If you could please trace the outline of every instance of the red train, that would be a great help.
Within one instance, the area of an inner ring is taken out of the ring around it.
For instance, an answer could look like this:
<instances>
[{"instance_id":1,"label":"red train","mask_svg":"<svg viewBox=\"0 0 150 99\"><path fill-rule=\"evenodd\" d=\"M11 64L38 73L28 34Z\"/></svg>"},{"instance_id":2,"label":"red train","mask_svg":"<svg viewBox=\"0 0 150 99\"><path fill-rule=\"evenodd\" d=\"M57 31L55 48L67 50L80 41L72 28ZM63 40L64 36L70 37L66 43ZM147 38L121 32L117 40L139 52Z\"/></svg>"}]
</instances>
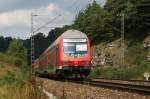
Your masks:
<instances>
[{"instance_id":1,"label":"red train","mask_svg":"<svg viewBox=\"0 0 150 99\"><path fill-rule=\"evenodd\" d=\"M75 76L86 77L89 75L91 67L91 62L90 45L90 41L86 35L86 34L83 33L77 30L69 30L65 32L59 37L57 39L53 44L49 46L39 58L34 61L32 65L33 69L36 73L42 73L55 74L58 76Z\"/></svg>"}]
</instances>

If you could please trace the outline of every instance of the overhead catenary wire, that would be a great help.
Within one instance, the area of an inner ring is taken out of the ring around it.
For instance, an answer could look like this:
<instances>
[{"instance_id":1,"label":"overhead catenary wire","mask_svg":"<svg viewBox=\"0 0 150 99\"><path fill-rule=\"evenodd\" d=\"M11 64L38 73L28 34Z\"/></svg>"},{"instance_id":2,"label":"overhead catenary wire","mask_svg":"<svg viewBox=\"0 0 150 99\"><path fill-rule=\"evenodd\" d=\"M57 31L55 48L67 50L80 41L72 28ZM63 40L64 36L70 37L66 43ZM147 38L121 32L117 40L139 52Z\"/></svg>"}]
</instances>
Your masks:
<instances>
[{"instance_id":1,"label":"overhead catenary wire","mask_svg":"<svg viewBox=\"0 0 150 99\"><path fill-rule=\"evenodd\" d=\"M41 26L34 31L33 30L34 33L40 30L45 27L49 24L56 20L57 18L61 16L61 14L60 14L56 16L52 19Z\"/></svg>"},{"instance_id":2,"label":"overhead catenary wire","mask_svg":"<svg viewBox=\"0 0 150 99\"><path fill-rule=\"evenodd\" d=\"M67 16L68 13L60 12L59 14L48 22L47 22L38 28L34 31L33 30L34 33L46 27L46 25L48 25L54 21L55 21L59 18L58 17L63 19L66 15ZM80 11L79 10L78 8L79 8L78 6L80 5L76 5L79 3L79 0L74 0L74 2L69 6L68 7L68 8L73 10L73 8L76 9L78 9L75 11L76 13ZM90 4L91 1L93 2L93 0L89 0L88 1L87 3ZM54 25L53 28L55 28ZM39 15L40 16L41 16L41 14ZM82 9L80 9L80 10L81 10ZM44 15L42 15L42 16L43 16ZM37 15L37 16L38 16L38 15Z\"/></svg>"},{"instance_id":3,"label":"overhead catenary wire","mask_svg":"<svg viewBox=\"0 0 150 99\"><path fill-rule=\"evenodd\" d=\"M76 0L69 6L68 7L69 9L76 10L73 12L77 14L80 10L84 9L83 8L79 9L78 5L79 7L79 4L82 4L78 2L81 0ZM67 16L68 13L61 12L59 13L63 16L61 16L62 20L65 16ZM88 0L87 3L88 4L90 4L91 1L94 1L92 0ZM84 8L85 8L85 7L84 6ZM74 17L75 17L75 16L74 15Z\"/></svg>"}]
</instances>

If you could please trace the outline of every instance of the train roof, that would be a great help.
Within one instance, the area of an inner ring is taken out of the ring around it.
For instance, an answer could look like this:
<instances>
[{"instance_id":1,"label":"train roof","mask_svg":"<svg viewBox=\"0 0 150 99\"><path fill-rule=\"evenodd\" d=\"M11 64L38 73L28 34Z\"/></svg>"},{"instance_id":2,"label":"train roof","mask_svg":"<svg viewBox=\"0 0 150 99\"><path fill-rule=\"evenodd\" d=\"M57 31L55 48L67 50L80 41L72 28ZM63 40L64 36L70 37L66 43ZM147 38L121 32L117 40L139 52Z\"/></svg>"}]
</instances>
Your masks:
<instances>
[{"instance_id":1,"label":"train roof","mask_svg":"<svg viewBox=\"0 0 150 99\"><path fill-rule=\"evenodd\" d=\"M62 38L87 38L86 34L80 31L76 30L71 29L73 30L68 30L61 35Z\"/></svg>"},{"instance_id":2,"label":"train roof","mask_svg":"<svg viewBox=\"0 0 150 99\"><path fill-rule=\"evenodd\" d=\"M77 30L69 29L71 30L68 30L65 32L61 34L61 36L56 39L44 52L45 53L50 49L56 45L56 43L57 45L60 38L67 39L71 39L78 38L76 39L82 38L80 39L87 38L88 38L85 33L82 32Z\"/></svg>"}]
</instances>

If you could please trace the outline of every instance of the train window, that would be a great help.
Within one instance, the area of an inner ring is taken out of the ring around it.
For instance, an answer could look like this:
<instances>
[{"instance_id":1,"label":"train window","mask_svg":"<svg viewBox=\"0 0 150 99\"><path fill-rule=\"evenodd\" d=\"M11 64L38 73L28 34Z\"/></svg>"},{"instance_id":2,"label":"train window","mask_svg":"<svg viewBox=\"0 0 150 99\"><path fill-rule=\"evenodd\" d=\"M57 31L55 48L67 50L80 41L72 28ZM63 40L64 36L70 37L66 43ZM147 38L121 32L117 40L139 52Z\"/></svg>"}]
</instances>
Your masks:
<instances>
[{"instance_id":1,"label":"train window","mask_svg":"<svg viewBox=\"0 0 150 99\"><path fill-rule=\"evenodd\" d=\"M84 44L80 43L78 44L77 42L76 46L76 50L77 52L80 51L87 51L87 44L82 43Z\"/></svg>"},{"instance_id":2,"label":"train window","mask_svg":"<svg viewBox=\"0 0 150 99\"><path fill-rule=\"evenodd\" d=\"M75 47L75 43L64 43L64 53L75 53L75 49L76 51Z\"/></svg>"},{"instance_id":3,"label":"train window","mask_svg":"<svg viewBox=\"0 0 150 99\"><path fill-rule=\"evenodd\" d=\"M83 56L87 54L87 43L80 43L76 42L78 43L72 42L64 42L63 46L64 50L64 54L68 56L75 57Z\"/></svg>"}]
</instances>

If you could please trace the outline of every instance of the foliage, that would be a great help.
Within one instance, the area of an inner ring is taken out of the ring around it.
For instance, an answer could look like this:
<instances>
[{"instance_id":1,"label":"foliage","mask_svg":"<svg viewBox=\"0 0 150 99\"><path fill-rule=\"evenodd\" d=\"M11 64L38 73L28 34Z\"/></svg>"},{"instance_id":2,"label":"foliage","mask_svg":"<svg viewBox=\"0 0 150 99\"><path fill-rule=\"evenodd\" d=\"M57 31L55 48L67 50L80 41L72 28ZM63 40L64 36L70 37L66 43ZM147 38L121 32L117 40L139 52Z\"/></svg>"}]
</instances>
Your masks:
<instances>
[{"instance_id":1,"label":"foliage","mask_svg":"<svg viewBox=\"0 0 150 99\"><path fill-rule=\"evenodd\" d=\"M26 50L24 46L23 47L23 42L20 40L13 40L10 44L8 48L8 49L7 53L10 55L21 59L24 60L26 59Z\"/></svg>"},{"instance_id":2,"label":"foliage","mask_svg":"<svg viewBox=\"0 0 150 99\"><path fill-rule=\"evenodd\" d=\"M4 85L9 84L14 84L15 86L19 86L20 87L24 85L25 83L25 79L22 78L21 75L17 76L16 72L12 71L8 71L6 75L3 77L1 77L0 82L1 80L0 84L4 84L2 85L6 84Z\"/></svg>"},{"instance_id":3,"label":"foliage","mask_svg":"<svg viewBox=\"0 0 150 99\"><path fill-rule=\"evenodd\" d=\"M13 85L15 84L4 84L4 85L0 87L0 99L46 99L46 95L45 97L44 94L43 95L42 90L38 89L40 90L35 90L35 89L31 83L27 81L26 82L22 87L17 87Z\"/></svg>"},{"instance_id":4,"label":"foliage","mask_svg":"<svg viewBox=\"0 0 150 99\"><path fill-rule=\"evenodd\" d=\"M4 68L4 65L2 64L0 64L0 68Z\"/></svg>"},{"instance_id":5,"label":"foliage","mask_svg":"<svg viewBox=\"0 0 150 99\"><path fill-rule=\"evenodd\" d=\"M7 64L11 64L13 66L18 66L22 73L22 78L25 79L29 77L30 73L30 68L31 67L27 66L27 61L26 56L27 58L26 53L26 49L23 45L23 42L20 40L14 40L10 43L7 53L3 54L5 53L0 53L0 62L7 63ZM9 73L3 78L7 78L5 80L10 79L14 77L14 75L11 75L14 73ZM17 80L18 82L22 80L19 80L21 79Z\"/></svg>"},{"instance_id":6,"label":"foliage","mask_svg":"<svg viewBox=\"0 0 150 99\"><path fill-rule=\"evenodd\" d=\"M27 70L27 68L23 68L26 66L22 67L24 66L19 66L19 67L12 63L15 61L13 59L17 57L12 56L2 53L0 53L0 99L44 99L47 97L44 97L40 89L36 90L32 84L32 82L30 82L29 77L26 72L30 70Z\"/></svg>"},{"instance_id":7,"label":"foliage","mask_svg":"<svg viewBox=\"0 0 150 99\"><path fill-rule=\"evenodd\" d=\"M1 52L5 52L7 49L9 45L12 40L12 38L10 37L6 37L0 36L0 50Z\"/></svg>"},{"instance_id":8,"label":"foliage","mask_svg":"<svg viewBox=\"0 0 150 99\"><path fill-rule=\"evenodd\" d=\"M144 76L143 75L145 71L150 72L150 64L147 60L146 62L146 55L148 54L148 50L143 48L142 44L141 42L137 42L133 41L135 42L129 42L132 43L128 45L130 45L126 50L125 59L124 63L125 61L125 66L123 67L109 67L111 66L107 67L100 67L99 69L95 68L96 69L92 70L91 75L95 74L94 75L94 77L99 77L99 76L104 78L115 79L137 79L144 80Z\"/></svg>"},{"instance_id":9,"label":"foliage","mask_svg":"<svg viewBox=\"0 0 150 99\"><path fill-rule=\"evenodd\" d=\"M92 77L96 77L101 74L100 69L96 67L95 67L91 69L90 76Z\"/></svg>"},{"instance_id":10,"label":"foliage","mask_svg":"<svg viewBox=\"0 0 150 99\"><path fill-rule=\"evenodd\" d=\"M150 70L150 66L149 66L150 64L143 64L143 65L131 67L128 68L124 67L120 68L122 67L118 68L114 68L114 67L103 68L99 69L99 71L100 73L96 75L93 76L95 77L101 77L111 79L125 79L123 80L135 79L144 80L144 79L143 75L145 71Z\"/></svg>"},{"instance_id":11,"label":"foliage","mask_svg":"<svg viewBox=\"0 0 150 99\"><path fill-rule=\"evenodd\" d=\"M127 49L127 53L126 58L127 62L130 62L130 64L140 65L141 63L146 61L146 57L148 54L148 50L147 50L143 48L143 44L139 43L140 42L136 43L138 42L134 43L132 42L131 41L132 45L128 44L130 45Z\"/></svg>"},{"instance_id":12,"label":"foliage","mask_svg":"<svg viewBox=\"0 0 150 99\"><path fill-rule=\"evenodd\" d=\"M109 13L110 17L110 20L106 23L109 24L113 27L110 28L113 28L113 32L117 37L120 33L121 32L117 30L119 29L120 30L121 19L120 14L124 13L125 15L125 32L127 37L142 37L146 36L149 30L150 29L146 28L150 26L150 22L148 18L150 15L149 16L150 6L150 1L148 0L108 0L105 5L105 10Z\"/></svg>"},{"instance_id":13,"label":"foliage","mask_svg":"<svg viewBox=\"0 0 150 99\"><path fill-rule=\"evenodd\" d=\"M14 65L18 66L22 65L22 62L21 63L21 64L20 64L16 61L21 60L17 58L8 54L0 53L0 60L1 62L5 62L5 63Z\"/></svg>"},{"instance_id":14,"label":"foliage","mask_svg":"<svg viewBox=\"0 0 150 99\"><path fill-rule=\"evenodd\" d=\"M5 75L3 79L5 79L3 80L10 83L15 81L16 79L16 77L15 72L10 72L10 71L6 74L8 75Z\"/></svg>"},{"instance_id":15,"label":"foliage","mask_svg":"<svg viewBox=\"0 0 150 99\"><path fill-rule=\"evenodd\" d=\"M105 31L105 18L106 14L103 8L99 6L95 0L92 4L89 4L87 8L83 11L79 13L74 22L73 27L82 31L86 33L93 39L91 40L95 39L92 37L94 35L94 37L99 36L102 38L103 37L107 34Z\"/></svg>"},{"instance_id":16,"label":"foliage","mask_svg":"<svg viewBox=\"0 0 150 99\"><path fill-rule=\"evenodd\" d=\"M1 53L0 56L0 62L3 62L0 64L1 66L0 71L2 75L0 77L0 85L7 84L15 84L17 86L22 86L25 82L25 81L29 76L28 74L30 73L27 73L29 70L25 72L22 71L27 70L26 68L28 67L26 66L27 67L19 66L23 64L16 64L16 60L17 60L19 59L12 56L9 56ZM3 58L2 56L3 54Z\"/></svg>"}]
</instances>

